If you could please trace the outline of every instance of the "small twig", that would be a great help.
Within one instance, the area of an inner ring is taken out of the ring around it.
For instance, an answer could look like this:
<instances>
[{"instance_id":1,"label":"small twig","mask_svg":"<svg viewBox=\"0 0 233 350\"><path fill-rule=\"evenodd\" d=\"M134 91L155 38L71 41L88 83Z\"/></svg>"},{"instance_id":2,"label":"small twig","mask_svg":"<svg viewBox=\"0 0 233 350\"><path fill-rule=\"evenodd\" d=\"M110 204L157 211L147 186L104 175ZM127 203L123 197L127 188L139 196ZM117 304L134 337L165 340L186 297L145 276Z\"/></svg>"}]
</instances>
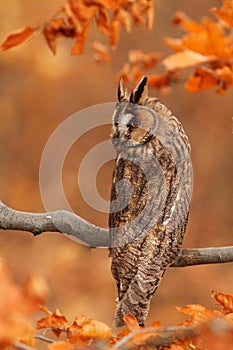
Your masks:
<instances>
[{"instance_id":1,"label":"small twig","mask_svg":"<svg viewBox=\"0 0 233 350\"><path fill-rule=\"evenodd\" d=\"M54 343L54 340L53 340L42 335L35 335L34 338L42 340L49 343Z\"/></svg>"},{"instance_id":2,"label":"small twig","mask_svg":"<svg viewBox=\"0 0 233 350\"><path fill-rule=\"evenodd\" d=\"M192 328L183 326L168 326L166 327L150 327L138 330L133 331L129 334L124 337L115 344L112 348L112 350L116 350L122 347L122 346L126 344L136 335L148 333L155 333L154 336L153 342L153 346L158 346L167 345L171 343L171 332L172 334L172 342L173 342L177 340L185 339L189 338L195 334L194 330ZM174 332L181 332L181 334L178 334ZM168 333L165 337L163 333ZM152 334L148 335L151 337L154 335ZM123 347L126 348L128 347Z\"/></svg>"},{"instance_id":3,"label":"small twig","mask_svg":"<svg viewBox=\"0 0 233 350\"><path fill-rule=\"evenodd\" d=\"M13 346L19 349L26 350L37 350L36 348L29 346L24 343L18 342L14 342Z\"/></svg>"}]
</instances>

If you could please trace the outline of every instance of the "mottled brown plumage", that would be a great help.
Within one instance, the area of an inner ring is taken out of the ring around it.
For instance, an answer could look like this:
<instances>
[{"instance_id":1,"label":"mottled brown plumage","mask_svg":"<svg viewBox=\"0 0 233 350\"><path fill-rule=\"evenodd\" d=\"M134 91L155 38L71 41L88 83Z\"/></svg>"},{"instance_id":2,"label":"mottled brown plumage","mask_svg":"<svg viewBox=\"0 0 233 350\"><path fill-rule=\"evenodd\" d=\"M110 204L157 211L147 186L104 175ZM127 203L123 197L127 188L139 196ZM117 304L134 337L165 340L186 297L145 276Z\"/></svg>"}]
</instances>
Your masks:
<instances>
[{"instance_id":1,"label":"mottled brown plumage","mask_svg":"<svg viewBox=\"0 0 233 350\"><path fill-rule=\"evenodd\" d=\"M118 327L124 325L123 316L128 313L133 314L142 325L147 316L151 299L166 269L175 259L179 251L187 224L192 186L192 169L190 157L190 144L181 124L168 108L155 98L148 98L147 93L147 79L144 77L134 91L129 96L120 82L118 93L118 103L113 116L112 141L117 153L113 178L109 220L112 264L111 269L117 284L118 292L117 307L113 324Z\"/></svg>"}]
</instances>

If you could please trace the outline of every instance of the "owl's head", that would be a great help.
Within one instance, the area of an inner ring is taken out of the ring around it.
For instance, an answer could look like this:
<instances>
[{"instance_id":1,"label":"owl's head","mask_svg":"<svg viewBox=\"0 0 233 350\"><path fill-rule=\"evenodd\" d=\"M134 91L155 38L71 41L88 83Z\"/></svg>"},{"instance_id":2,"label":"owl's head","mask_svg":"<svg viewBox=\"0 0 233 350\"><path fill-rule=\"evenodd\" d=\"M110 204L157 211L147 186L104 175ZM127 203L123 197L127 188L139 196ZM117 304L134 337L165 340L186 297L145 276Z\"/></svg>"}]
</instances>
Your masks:
<instances>
[{"instance_id":1,"label":"owl's head","mask_svg":"<svg viewBox=\"0 0 233 350\"><path fill-rule=\"evenodd\" d=\"M122 80L120 81L118 89L118 102L115 110L113 116L113 129L112 138L116 140L116 139L120 139L122 144L125 140L130 140L133 145L138 146L146 143L150 141L153 136L153 132L156 121L156 114L151 108L147 107L148 96L147 81L147 77L143 77L135 89L129 94L126 89L124 89Z\"/></svg>"}]
</instances>

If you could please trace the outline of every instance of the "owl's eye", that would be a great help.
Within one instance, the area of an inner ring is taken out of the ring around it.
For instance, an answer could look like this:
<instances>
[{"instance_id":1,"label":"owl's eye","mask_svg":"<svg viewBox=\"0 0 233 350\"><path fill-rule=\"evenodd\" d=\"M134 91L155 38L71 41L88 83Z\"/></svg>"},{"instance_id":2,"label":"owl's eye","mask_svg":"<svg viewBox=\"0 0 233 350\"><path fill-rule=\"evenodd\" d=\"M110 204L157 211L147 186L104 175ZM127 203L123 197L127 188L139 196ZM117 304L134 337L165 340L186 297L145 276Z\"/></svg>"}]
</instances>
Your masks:
<instances>
[{"instance_id":1,"label":"owl's eye","mask_svg":"<svg viewBox=\"0 0 233 350\"><path fill-rule=\"evenodd\" d=\"M116 122L114 122L114 126L117 127L118 127L119 124Z\"/></svg>"},{"instance_id":2,"label":"owl's eye","mask_svg":"<svg viewBox=\"0 0 233 350\"><path fill-rule=\"evenodd\" d=\"M127 125L127 127L135 128L139 128L141 124L139 120L138 120L136 116L133 116L133 117L129 122Z\"/></svg>"}]
</instances>

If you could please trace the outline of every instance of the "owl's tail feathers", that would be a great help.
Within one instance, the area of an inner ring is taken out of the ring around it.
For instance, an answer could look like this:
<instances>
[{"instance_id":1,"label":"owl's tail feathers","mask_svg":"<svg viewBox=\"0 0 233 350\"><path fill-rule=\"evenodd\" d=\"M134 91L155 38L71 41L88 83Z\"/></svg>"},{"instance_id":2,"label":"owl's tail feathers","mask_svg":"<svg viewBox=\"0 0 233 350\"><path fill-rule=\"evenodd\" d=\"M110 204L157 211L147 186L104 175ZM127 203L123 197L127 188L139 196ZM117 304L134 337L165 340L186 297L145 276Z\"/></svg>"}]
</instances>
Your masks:
<instances>
[{"instance_id":1,"label":"owl's tail feathers","mask_svg":"<svg viewBox=\"0 0 233 350\"><path fill-rule=\"evenodd\" d=\"M137 318L139 324L143 325L147 317L149 310L150 302L152 297L154 293L157 288L161 278L157 278L152 281L142 281L145 283L140 283L140 280L134 279L129 286L129 287L122 299L118 303L115 314L113 324L114 327L121 327L125 325L123 318L127 314L131 314Z\"/></svg>"},{"instance_id":2,"label":"owl's tail feathers","mask_svg":"<svg viewBox=\"0 0 233 350\"><path fill-rule=\"evenodd\" d=\"M115 314L113 322L113 326L116 327L120 327L125 326L125 323L123 319L125 315L130 314L131 314L137 318L139 325L143 325L148 313L150 301L148 301L145 303L131 304L128 299L123 302L122 300L118 305Z\"/></svg>"}]
</instances>

